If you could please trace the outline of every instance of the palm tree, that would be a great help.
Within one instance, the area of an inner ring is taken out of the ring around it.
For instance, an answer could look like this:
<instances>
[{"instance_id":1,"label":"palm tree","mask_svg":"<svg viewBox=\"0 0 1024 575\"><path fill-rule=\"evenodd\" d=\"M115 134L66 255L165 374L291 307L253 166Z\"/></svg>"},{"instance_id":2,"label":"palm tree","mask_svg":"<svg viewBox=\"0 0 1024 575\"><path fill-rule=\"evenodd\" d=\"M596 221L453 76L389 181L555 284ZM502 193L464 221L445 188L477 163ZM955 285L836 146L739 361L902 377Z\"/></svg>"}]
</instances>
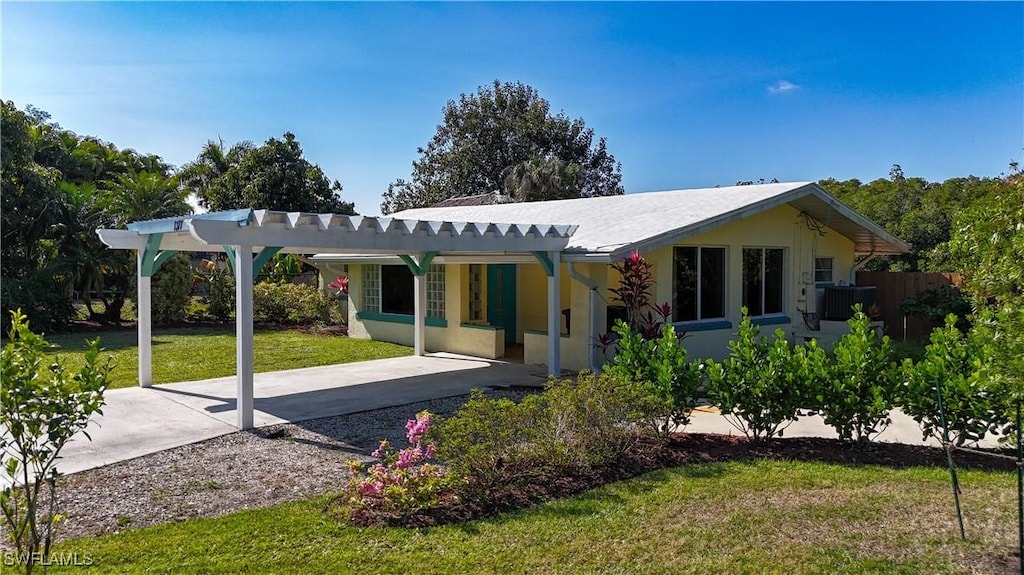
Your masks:
<instances>
[{"instance_id":1,"label":"palm tree","mask_svg":"<svg viewBox=\"0 0 1024 575\"><path fill-rule=\"evenodd\" d=\"M188 190L180 185L177 177L169 177L159 173L141 171L135 173L119 174L106 182L108 202L108 209L114 219L114 225L120 227L136 221L191 214L192 210L186 201Z\"/></svg>"},{"instance_id":2,"label":"palm tree","mask_svg":"<svg viewBox=\"0 0 1024 575\"><path fill-rule=\"evenodd\" d=\"M178 176L182 184L189 192L194 194L201 204L208 209L219 209L214 189L219 181L234 167L255 148L250 141L242 141L225 150L223 139L217 141L209 140L195 160L184 165L178 172Z\"/></svg>"},{"instance_id":3,"label":"palm tree","mask_svg":"<svg viewBox=\"0 0 1024 575\"><path fill-rule=\"evenodd\" d=\"M528 160L513 166L509 169L505 178L505 192L516 201L524 202L574 198L580 197L580 183L581 167L575 163L567 163L557 156L549 155L544 157L535 156Z\"/></svg>"}]
</instances>

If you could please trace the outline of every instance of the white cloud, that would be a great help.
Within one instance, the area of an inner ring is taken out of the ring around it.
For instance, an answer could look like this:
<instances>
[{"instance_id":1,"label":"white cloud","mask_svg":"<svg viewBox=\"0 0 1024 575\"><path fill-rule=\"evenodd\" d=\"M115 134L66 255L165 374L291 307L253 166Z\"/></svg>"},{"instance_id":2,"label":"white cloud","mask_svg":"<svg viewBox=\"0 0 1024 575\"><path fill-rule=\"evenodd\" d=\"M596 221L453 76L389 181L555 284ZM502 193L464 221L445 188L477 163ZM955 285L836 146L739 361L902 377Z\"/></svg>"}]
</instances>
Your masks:
<instances>
[{"instance_id":1,"label":"white cloud","mask_svg":"<svg viewBox=\"0 0 1024 575\"><path fill-rule=\"evenodd\" d=\"M775 94L791 92L797 90L801 87L786 80L781 80L770 86L768 88L769 93Z\"/></svg>"}]
</instances>

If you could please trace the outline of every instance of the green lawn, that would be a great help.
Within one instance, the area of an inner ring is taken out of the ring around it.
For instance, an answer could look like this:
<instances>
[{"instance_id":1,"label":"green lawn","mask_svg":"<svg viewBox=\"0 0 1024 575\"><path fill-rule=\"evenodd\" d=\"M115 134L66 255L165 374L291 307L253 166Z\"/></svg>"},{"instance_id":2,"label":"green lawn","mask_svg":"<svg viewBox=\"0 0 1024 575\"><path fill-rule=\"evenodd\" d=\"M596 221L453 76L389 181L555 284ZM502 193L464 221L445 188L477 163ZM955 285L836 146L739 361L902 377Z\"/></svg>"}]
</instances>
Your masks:
<instances>
[{"instance_id":1,"label":"green lawn","mask_svg":"<svg viewBox=\"0 0 1024 575\"><path fill-rule=\"evenodd\" d=\"M1016 569L1016 496L1014 475L970 470L961 474L968 541L958 540L947 473L939 468L892 469L795 462L759 461L691 465L654 473L515 514L458 525L424 529L360 529L339 524L324 513L325 497L212 519L194 520L102 537L72 540L55 551L92 560L92 572L127 573L502 573L990 573Z\"/></svg>"},{"instance_id":2,"label":"green lawn","mask_svg":"<svg viewBox=\"0 0 1024 575\"><path fill-rule=\"evenodd\" d=\"M288 330L257 330L254 343L255 372L263 372L410 355L410 348L384 342L352 339L340 336L314 335ZM183 328L177 329L153 330L153 378L155 383L168 383L235 375L235 337L233 328ZM81 366L86 339L98 337L105 352L101 357L112 356L115 366L111 374L110 388L137 386L137 333L133 330L119 330L97 333L83 333L46 336L55 347L57 356L70 367Z\"/></svg>"}]
</instances>

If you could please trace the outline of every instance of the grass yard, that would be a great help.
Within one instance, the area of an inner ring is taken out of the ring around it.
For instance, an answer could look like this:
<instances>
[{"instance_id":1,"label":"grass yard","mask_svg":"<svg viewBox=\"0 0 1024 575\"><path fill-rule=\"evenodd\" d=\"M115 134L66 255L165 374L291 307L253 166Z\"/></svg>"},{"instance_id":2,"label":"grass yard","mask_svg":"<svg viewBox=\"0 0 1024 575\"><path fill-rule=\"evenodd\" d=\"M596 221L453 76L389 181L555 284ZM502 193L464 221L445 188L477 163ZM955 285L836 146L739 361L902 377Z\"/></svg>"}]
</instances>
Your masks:
<instances>
[{"instance_id":1,"label":"grass yard","mask_svg":"<svg viewBox=\"0 0 1024 575\"><path fill-rule=\"evenodd\" d=\"M352 339L347 337L324 335L313 335L291 330L256 330L254 345L254 371L263 372L411 355L411 348L384 342ZM153 379L156 384L196 380L235 375L235 336L233 328L189 328L153 330ZM115 366L111 373L110 388L127 387L138 385L137 368L138 362L137 335L135 330L118 330L105 332L47 335L48 341L55 346L56 355L71 368L76 368L84 362L85 340L99 337L104 352L101 357L111 355Z\"/></svg>"},{"instance_id":2,"label":"grass yard","mask_svg":"<svg viewBox=\"0 0 1024 575\"><path fill-rule=\"evenodd\" d=\"M87 572L124 573L504 573L998 573L1016 569L1016 477L1008 473L965 471L961 476L968 541L959 541L947 473L942 468L892 468L759 460L750 462L696 464L653 473L525 511L459 525L425 529L357 528L341 525L324 514L325 498L104 536L72 540L58 547L55 552L86 557L94 564ZM53 571L81 573L82 567Z\"/></svg>"}]
</instances>

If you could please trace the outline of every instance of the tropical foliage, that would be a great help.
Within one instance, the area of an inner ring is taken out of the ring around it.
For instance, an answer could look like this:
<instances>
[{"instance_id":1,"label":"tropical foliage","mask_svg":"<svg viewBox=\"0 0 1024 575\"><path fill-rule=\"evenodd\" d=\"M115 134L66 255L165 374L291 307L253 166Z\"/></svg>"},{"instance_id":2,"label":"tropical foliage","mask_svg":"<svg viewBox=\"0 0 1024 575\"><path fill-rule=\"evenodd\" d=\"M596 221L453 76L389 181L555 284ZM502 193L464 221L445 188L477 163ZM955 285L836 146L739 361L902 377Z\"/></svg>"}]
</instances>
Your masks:
<instances>
[{"instance_id":1,"label":"tropical foliage","mask_svg":"<svg viewBox=\"0 0 1024 575\"><path fill-rule=\"evenodd\" d=\"M183 166L181 176L185 188L196 194L201 204L212 211L242 208L262 208L276 210L354 214L354 205L341 199L342 186L337 180L331 181L318 166L305 159L301 147L294 134L286 132L281 139L269 138L263 146L255 147L250 142L240 142L225 151L223 142L208 141L196 160Z\"/></svg>"},{"instance_id":2,"label":"tropical foliage","mask_svg":"<svg viewBox=\"0 0 1024 575\"><path fill-rule=\"evenodd\" d=\"M295 135L286 132L282 139L271 138L261 147L245 141L225 149L223 142L208 142L195 160L177 171L158 156L124 149L94 137L76 134L51 121L49 115L28 105L24 111L5 100L2 111L2 160L0 208L0 303L3 325L8 327L11 310L21 309L39 330L58 331L68 326L76 314L72 302L81 301L92 321L117 322L135 289L136 261L131 251L107 249L98 238L96 228L121 228L134 221L191 214L192 209L185 199L194 192L200 203L212 210L250 207L298 211L353 213L353 205L340 199L341 183L329 180L319 167L304 159ZM184 319L192 277L173 259L154 275L154 321L174 322ZM230 284L216 277L211 316L223 319L230 313L220 302ZM270 268L275 271L287 262L281 257Z\"/></svg>"},{"instance_id":3,"label":"tropical foliage","mask_svg":"<svg viewBox=\"0 0 1024 575\"><path fill-rule=\"evenodd\" d=\"M82 137L50 121L47 113L28 107L24 112L7 100L3 104L2 159L2 206L0 210L2 299L3 319L6 326L10 311L21 307L39 329L51 330L63 328L72 316L71 297L81 294L94 319L114 321L119 319L135 273L135 262L130 253L106 249L94 231L99 227L121 227L130 221L191 213L183 190L170 167L157 156L140 154L91 137ZM101 297L103 306L92 307L92 295Z\"/></svg>"}]
</instances>

